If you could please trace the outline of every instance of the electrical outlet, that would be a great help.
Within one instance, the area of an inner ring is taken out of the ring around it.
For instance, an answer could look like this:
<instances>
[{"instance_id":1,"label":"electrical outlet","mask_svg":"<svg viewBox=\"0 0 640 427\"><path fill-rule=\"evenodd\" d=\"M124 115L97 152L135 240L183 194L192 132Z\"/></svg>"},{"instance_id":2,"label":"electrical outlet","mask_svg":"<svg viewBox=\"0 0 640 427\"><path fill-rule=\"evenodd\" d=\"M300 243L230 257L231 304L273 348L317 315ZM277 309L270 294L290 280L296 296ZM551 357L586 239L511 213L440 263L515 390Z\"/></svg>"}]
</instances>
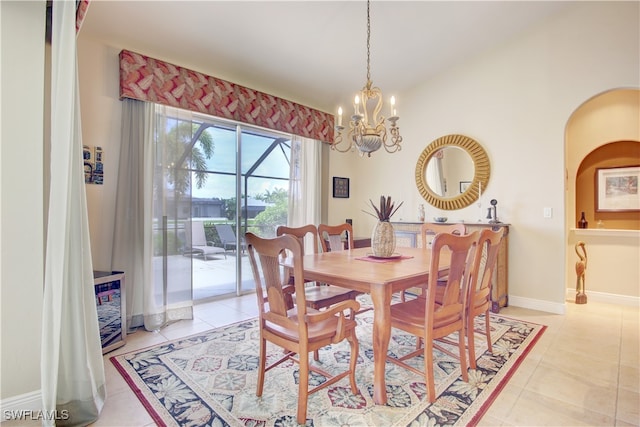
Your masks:
<instances>
[{"instance_id":1,"label":"electrical outlet","mask_svg":"<svg viewBox=\"0 0 640 427\"><path fill-rule=\"evenodd\" d=\"M552 218L552 215L553 211L551 207L544 207L543 210L543 217L546 218Z\"/></svg>"}]
</instances>

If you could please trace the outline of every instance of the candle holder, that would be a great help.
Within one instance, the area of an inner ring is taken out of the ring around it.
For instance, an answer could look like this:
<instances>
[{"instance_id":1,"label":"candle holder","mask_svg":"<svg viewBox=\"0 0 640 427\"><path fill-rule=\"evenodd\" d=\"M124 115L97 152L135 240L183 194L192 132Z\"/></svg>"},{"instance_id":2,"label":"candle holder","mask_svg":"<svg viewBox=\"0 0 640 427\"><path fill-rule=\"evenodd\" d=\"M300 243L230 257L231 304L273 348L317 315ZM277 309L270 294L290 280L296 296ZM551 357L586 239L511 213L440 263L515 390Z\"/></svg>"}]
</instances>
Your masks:
<instances>
[{"instance_id":1,"label":"candle holder","mask_svg":"<svg viewBox=\"0 0 640 427\"><path fill-rule=\"evenodd\" d=\"M481 182L478 182L478 195L477 204L479 212L479 217L478 222L482 222L483 221L482 216L482 202L481 204L482 196L482 186Z\"/></svg>"}]
</instances>

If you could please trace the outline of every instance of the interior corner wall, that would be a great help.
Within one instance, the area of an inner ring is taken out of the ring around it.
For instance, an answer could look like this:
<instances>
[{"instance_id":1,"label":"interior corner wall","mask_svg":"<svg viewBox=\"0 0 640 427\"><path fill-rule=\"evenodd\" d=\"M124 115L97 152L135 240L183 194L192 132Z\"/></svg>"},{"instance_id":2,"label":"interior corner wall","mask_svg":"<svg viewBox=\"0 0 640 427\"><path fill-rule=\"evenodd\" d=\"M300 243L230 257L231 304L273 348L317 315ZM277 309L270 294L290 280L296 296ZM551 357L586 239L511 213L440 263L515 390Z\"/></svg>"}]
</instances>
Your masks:
<instances>
[{"instance_id":1,"label":"interior corner wall","mask_svg":"<svg viewBox=\"0 0 640 427\"><path fill-rule=\"evenodd\" d=\"M0 331L0 398L3 409L7 409L6 400L29 394L40 393L40 352L44 272L44 229L45 217L43 205L43 144L45 57L45 0L35 1L0 1L0 21L1 107L1 122L0 193L2 201L0 216L0 290L1 294Z\"/></svg>"},{"instance_id":2,"label":"interior corner wall","mask_svg":"<svg viewBox=\"0 0 640 427\"><path fill-rule=\"evenodd\" d=\"M100 146L103 151L104 177L103 185L85 184L86 191L91 241L93 266L95 270L106 271L111 270L114 225L115 221L115 205L119 156L120 152L122 103L119 99L119 61L118 54L122 47L112 46L84 37L81 30L78 39L78 68L81 106L82 112L82 133L83 143L91 147Z\"/></svg>"}]
</instances>

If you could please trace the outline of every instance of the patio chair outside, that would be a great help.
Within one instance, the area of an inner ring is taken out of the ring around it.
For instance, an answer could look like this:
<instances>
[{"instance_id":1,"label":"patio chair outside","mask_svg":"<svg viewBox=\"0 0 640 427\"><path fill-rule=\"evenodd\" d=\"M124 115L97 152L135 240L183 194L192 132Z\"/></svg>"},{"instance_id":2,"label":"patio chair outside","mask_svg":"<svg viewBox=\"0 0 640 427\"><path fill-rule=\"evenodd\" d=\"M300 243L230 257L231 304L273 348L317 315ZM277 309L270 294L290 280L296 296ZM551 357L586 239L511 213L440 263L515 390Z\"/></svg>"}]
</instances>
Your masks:
<instances>
[{"instance_id":1,"label":"patio chair outside","mask_svg":"<svg viewBox=\"0 0 640 427\"><path fill-rule=\"evenodd\" d=\"M226 252L224 248L214 246L214 243L206 240L206 237L203 222L197 221L187 221L185 224L185 236L187 241L185 247L185 255L189 254L194 255L202 255L204 260L206 261L208 256L223 254L226 260Z\"/></svg>"},{"instance_id":2,"label":"patio chair outside","mask_svg":"<svg viewBox=\"0 0 640 427\"><path fill-rule=\"evenodd\" d=\"M215 224L216 229L219 237L221 241L221 244L225 252L230 249L236 252L237 248L237 241L235 232L230 224ZM244 253L246 246L244 239L242 236L240 241L242 252Z\"/></svg>"}]
</instances>

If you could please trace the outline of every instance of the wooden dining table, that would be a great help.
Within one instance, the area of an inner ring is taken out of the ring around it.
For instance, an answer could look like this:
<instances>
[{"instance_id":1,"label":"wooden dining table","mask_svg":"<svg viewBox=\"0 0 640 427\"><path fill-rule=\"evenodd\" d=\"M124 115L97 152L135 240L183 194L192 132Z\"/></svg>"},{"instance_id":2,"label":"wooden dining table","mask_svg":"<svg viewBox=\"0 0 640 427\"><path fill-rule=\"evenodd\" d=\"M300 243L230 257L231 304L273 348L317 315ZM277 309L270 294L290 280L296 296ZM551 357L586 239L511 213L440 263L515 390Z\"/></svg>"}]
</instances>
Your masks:
<instances>
[{"instance_id":1,"label":"wooden dining table","mask_svg":"<svg viewBox=\"0 0 640 427\"><path fill-rule=\"evenodd\" d=\"M374 358L374 403L382 405L387 403L385 372L386 359L391 333L390 307L393 293L416 286L425 287L430 273L431 249L407 248L398 248L398 257L394 259L374 259L368 256L372 252L371 248L362 248L343 251L304 255L303 263L305 280L323 282L370 294L373 304L373 313L374 317L372 338ZM448 274L450 259L447 253L441 253L438 276Z\"/></svg>"}]
</instances>

